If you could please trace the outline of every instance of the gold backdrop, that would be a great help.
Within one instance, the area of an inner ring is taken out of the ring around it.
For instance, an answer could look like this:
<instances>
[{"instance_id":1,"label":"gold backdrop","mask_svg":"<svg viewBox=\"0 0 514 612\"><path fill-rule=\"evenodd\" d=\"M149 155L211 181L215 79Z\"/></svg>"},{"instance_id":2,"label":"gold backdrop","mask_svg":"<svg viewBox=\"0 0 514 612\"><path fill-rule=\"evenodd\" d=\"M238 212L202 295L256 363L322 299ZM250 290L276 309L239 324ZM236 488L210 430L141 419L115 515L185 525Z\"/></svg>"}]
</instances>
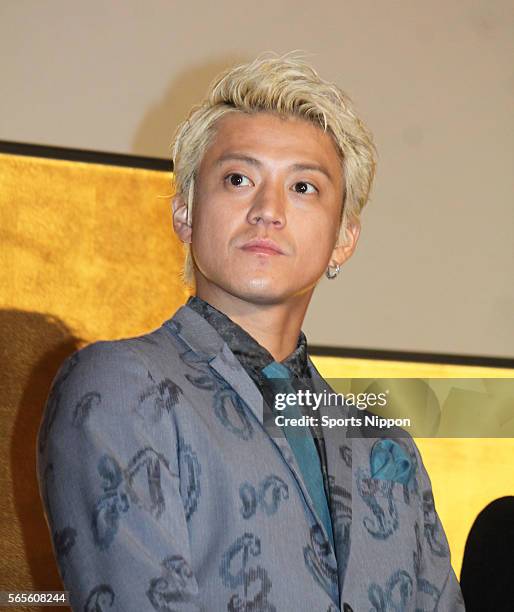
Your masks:
<instances>
[{"instance_id":1,"label":"gold backdrop","mask_svg":"<svg viewBox=\"0 0 514 612\"><path fill-rule=\"evenodd\" d=\"M0 590L61 590L41 507L35 476L35 440L45 399L57 368L66 356L89 341L137 336L159 327L190 295L179 279L184 250L172 231L170 205L171 173L97 164L0 154L0 282L1 298L0 323L2 384L0 458L0 543ZM437 507L449 538L455 570L459 573L465 539L476 514L493 498L514 493L514 440L417 440L433 482ZM511 376L513 371L370 361L317 356L314 360L325 377L436 377Z\"/></svg>"}]
</instances>

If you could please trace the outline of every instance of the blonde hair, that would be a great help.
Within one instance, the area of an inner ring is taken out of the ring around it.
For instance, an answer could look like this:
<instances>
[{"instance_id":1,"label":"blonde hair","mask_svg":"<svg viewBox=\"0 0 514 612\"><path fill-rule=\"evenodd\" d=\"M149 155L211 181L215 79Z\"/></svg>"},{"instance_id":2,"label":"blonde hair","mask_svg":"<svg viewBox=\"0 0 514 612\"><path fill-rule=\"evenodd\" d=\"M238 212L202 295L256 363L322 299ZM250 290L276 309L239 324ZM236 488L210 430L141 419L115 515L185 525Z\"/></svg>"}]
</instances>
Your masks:
<instances>
[{"instance_id":1,"label":"blonde hair","mask_svg":"<svg viewBox=\"0 0 514 612\"><path fill-rule=\"evenodd\" d=\"M204 154L216 133L216 124L219 119L231 112L242 112L246 113L269 112L285 117L291 116L309 121L331 135L341 157L345 183L339 239L344 244L348 225L359 219L360 213L368 200L376 165L376 152L371 133L357 115L350 99L338 86L321 79L315 70L295 53L280 57L274 56L270 57L262 56L249 63L234 67L220 74L211 84L203 102L192 109L187 119L178 127L172 147L172 155L174 167L175 192L183 197L187 205L188 223L192 223L196 178ZM194 285L193 265L190 247L187 243L183 279L187 285Z\"/></svg>"}]
</instances>

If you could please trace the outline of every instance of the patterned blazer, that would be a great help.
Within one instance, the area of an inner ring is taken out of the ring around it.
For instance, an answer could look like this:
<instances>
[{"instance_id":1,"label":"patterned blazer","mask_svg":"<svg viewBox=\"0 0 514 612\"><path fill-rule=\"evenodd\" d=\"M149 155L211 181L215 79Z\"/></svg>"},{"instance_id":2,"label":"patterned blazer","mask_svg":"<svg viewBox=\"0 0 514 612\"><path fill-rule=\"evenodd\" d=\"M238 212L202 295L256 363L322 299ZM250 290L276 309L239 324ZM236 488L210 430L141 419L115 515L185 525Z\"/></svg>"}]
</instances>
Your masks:
<instances>
[{"instance_id":1,"label":"patterned blazer","mask_svg":"<svg viewBox=\"0 0 514 612\"><path fill-rule=\"evenodd\" d=\"M350 436L339 426L325 432L335 550L318 518L286 438L271 437L263 425L263 395L214 328L201 315L184 306L154 332L125 340L96 342L71 355L61 366L50 392L38 438L38 474L40 490L60 572L75 611L166 612L176 611L233 612L408 612L465 610L459 586L451 566L448 544L434 507L430 482L412 438L401 439L416 469L407 483L371 478L369 457L376 439ZM332 391L309 359L309 368L316 389Z\"/></svg>"}]
</instances>

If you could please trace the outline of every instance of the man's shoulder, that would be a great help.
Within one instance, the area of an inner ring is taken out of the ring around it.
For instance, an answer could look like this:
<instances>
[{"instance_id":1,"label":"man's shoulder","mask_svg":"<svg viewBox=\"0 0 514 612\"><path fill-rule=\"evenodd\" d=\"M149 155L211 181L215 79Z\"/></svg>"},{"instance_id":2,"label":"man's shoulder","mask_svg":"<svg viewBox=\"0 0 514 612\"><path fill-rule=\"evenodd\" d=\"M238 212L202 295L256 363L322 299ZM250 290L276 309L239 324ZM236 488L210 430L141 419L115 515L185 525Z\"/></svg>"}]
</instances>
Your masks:
<instances>
[{"instance_id":1,"label":"man's shoulder","mask_svg":"<svg viewBox=\"0 0 514 612\"><path fill-rule=\"evenodd\" d=\"M39 452L58 453L74 444L84 444L94 446L98 443L109 446L112 451L121 454L140 447L144 438L155 449L170 435L175 405L183 400L182 385L182 372L177 369L176 361L180 359L179 352L163 326L142 335L114 340L99 340L88 344L68 356L59 368L50 388L38 436ZM97 462L98 454L93 454L89 458Z\"/></svg>"},{"instance_id":2,"label":"man's shoulder","mask_svg":"<svg viewBox=\"0 0 514 612\"><path fill-rule=\"evenodd\" d=\"M130 337L112 340L98 340L85 345L69 355L62 363L54 379L53 387L69 387L72 382L74 386L81 386L88 381L106 382L113 383L117 380L132 380L153 377L157 380L168 376L179 368L181 363L180 355L181 351L176 339L167 327L172 318L157 328L147 333Z\"/></svg>"}]
</instances>

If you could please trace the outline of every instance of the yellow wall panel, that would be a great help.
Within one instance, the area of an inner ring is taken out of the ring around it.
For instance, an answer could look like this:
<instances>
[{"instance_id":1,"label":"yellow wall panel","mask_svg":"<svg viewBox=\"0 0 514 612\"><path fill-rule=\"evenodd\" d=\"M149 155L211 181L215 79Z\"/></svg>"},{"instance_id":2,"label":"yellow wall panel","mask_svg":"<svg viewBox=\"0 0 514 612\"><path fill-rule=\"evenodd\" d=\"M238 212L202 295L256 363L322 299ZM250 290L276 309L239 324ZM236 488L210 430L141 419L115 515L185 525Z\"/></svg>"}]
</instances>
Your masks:
<instances>
[{"instance_id":1,"label":"yellow wall panel","mask_svg":"<svg viewBox=\"0 0 514 612\"><path fill-rule=\"evenodd\" d=\"M0 154L1 205L0 210L0 270L1 308L49 314L60 319L84 340L113 339L139 334L157 327L183 303L189 294L179 277L183 258L182 245L172 231L170 203L172 173L129 168Z\"/></svg>"}]
</instances>

